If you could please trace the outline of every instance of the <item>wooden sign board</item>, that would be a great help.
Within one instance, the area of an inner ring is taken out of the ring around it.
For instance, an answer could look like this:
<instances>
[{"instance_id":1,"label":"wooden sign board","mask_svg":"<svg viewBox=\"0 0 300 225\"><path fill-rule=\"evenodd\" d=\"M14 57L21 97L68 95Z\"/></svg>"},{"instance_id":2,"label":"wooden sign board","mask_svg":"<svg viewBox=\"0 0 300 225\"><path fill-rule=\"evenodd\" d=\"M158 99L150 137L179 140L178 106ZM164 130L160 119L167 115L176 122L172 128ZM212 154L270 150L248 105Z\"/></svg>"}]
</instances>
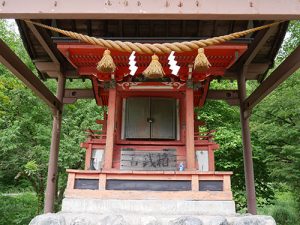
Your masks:
<instances>
[{"instance_id":1,"label":"wooden sign board","mask_svg":"<svg viewBox=\"0 0 300 225\"><path fill-rule=\"evenodd\" d=\"M121 158L120 169L123 170L147 170L151 171L158 170L158 171L163 170L176 170L176 150L174 149L167 150L161 151L137 151L125 149L121 151Z\"/></svg>"}]
</instances>

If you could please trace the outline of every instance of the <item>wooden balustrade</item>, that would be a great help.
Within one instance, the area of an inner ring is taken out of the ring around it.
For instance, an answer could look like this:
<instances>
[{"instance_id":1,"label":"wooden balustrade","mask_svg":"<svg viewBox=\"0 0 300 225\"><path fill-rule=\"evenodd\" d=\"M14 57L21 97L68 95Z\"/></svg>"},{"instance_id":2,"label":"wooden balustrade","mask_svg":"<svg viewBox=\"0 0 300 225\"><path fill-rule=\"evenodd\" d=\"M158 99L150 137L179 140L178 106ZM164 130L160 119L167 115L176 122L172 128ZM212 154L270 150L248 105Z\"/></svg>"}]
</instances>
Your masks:
<instances>
[{"instance_id":1,"label":"wooden balustrade","mask_svg":"<svg viewBox=\"0 0 300 225\"><path fill-rule=\"evenodd\" d=\"M212 131L202 132L194 132L194 136L195 140L206 140L211 142L215 136L212 134L217 131L216 130L210 130Z\"/></svg>"},{"instance_id":2,"label":"wooden balustrade","mask_svg":"<svg viewBox=\"0 0 300 225\"><path fill-rule=\"evenodd\" d=\"M106 132L105 132L102 130L96 130L88 129L86 130L85 130L87 138L90 140L96 139L105 140L106 138Z\"/></svg>"},{"instance_id":3,"label":"wooden balustrade","mask_svg":"<svg viewBox=\"0 0 300 225\"><path fill-rule=\"evenodd\" d=\"M131 171L109 170L96 171L78 170L67 170L68 174L68 185L65 193L66 197L83 197L109 199L144 199L187 200L232 200L232 194L230 184L230 177L233 172L221 172L179 171Z\"/></svg>"}]
</instances>

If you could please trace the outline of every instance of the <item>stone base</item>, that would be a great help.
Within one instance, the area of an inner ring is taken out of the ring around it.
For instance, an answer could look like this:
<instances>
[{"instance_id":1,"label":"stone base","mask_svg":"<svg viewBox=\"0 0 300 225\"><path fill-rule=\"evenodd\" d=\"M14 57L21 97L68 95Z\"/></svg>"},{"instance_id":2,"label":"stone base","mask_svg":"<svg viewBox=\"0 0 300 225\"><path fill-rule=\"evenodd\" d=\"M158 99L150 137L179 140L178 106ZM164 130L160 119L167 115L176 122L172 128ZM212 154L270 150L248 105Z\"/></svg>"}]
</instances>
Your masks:
<instances>
[{"instance_id":1,"label":"stone base","mask_svg":"<svg viewBox=\"0 0 300 225\"><path fill-rule=\"evenodd\" d=\"M128 214L126 215L103 215L99 214L77 213L65 213L62 212L54 214L46 214L35 217L30 223L29 225L276 225L276 223L272 217L268 216L254 216L250 215L238 216L202 216L159 216L161 215L153 216Z\"/></svg>"},{"instance_id":2,"label":"stone base","mask_svg":"<svg viewBox=\"0 0 300 225\"><path fill-rule=\"evenodd\" d=\"M112 199L108 200L104 199L96 199L74 198L64 198L62 206L62 212L82 213L109 214L122 214L160 215L227 215L231 215L235 214L235 205L234 201L195 201L173 200L116 200Z\"/></svg>"},{"instance_id":3,"label":"stone base","mask_svg":"<svg viewBox=\"0 0 300 225\"><path fill-rule=\"evenodd\" d=\"M35 217L30 223L30 225L253 225L277 225L272 217L266 216L239 215L235 213L235 206L233 201L194 201L172 200L114 200L75 198L64 198L62 206L62 211L55 214L46 214Z\"/></svg>"}]
</instances>

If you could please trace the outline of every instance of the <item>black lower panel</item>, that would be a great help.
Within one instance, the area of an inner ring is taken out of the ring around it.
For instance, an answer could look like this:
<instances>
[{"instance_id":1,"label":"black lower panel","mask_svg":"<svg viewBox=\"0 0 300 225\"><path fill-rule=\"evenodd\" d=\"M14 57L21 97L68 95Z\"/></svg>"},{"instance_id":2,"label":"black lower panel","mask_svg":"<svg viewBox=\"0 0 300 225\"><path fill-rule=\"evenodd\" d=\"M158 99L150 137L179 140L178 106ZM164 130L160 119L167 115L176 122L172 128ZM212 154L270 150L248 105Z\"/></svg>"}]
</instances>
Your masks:
<instances>
[{"instance_id":1,"label":"black lower panel","mask_svg":"<svg viewBox=\"0 0 300 225\"><path fill-rule=\"evenodd\" d=\"M81 189L98 190L99 188L99 180L97 179L75 179L75 182L74 189Z\"/></svg>"},{"instance_id":2,"label":"black lower panel","mask_svg":"<svg viewBox=\"0 0 300 225\"><path fill-rule=\"evenodd\" d=\"M176 181L154 180L116 180L110 179L112 180L107 180L106 185L106 189L109 190L130 190L149 191L187 191L191 190L191 181Z\"/></svg>"},{"instance_id":3,"label":"black lower panel","mask_svg":"<svg viewBox=\"0 0 300 225\"><path fill-rule=\"evenodd\" d=\"M223 191L223 181L221 180L203 180L199 181L199 191Z\"/></svg>"}]
</instances>

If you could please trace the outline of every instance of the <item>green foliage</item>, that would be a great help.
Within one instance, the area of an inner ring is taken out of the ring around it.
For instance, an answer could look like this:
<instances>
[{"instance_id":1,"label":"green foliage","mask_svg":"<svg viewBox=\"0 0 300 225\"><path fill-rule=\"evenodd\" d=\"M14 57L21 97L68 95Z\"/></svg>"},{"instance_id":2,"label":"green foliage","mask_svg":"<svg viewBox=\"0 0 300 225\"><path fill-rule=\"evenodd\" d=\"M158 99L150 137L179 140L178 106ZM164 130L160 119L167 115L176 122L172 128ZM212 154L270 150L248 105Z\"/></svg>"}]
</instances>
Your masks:
<instances>
[{"instance_id":1,"label":"green foliage","mask_svg":"<svg viewBox=\"0 0 300 225\"><path fill-rule=\"evenodd\" d=\"M286 206L277 206L275 207L274 208L272 214L271 214L277 223L277 225L295 225L297 221L296 219L297 219L295 214L291 213L290 209L286 208Z\"/></svg>"},{"instance_id":2,"label":"green foliage","mask_svg":"<svg viewBox=\"0 0 300 225\"><path fill-rule=\"evenodd\" d=\"M215 152L216 170L221 171L233 171L232 182L232 186L234 197L238 211L243 212L246 210L245 185L243 155L241 131L239 113L238 107L232 107L223 101L207 101L205 106L201 109L198 109L198 118L206 122L207 124L207 129L212 130L217 130L215 134L215 141L220 145L220 149ZM258 205L269 204L274 197L274 192L271 183L271 179L269 175L269 171L266 164L264 152L262 150L257 144L255 139L252 140L253 150L253 156L256 188L258 200ZM223 81L219 85L224 86ZM216 86L219 84L213 84Z\"/></svg>"},{"instance_id":3,"label":"green foliage","mask_svg":"<svg viewBox=\"0 0 300 225\"><path fill-rule=\"evenodd\" d=\"M265 160L270 168L270 176L279 183L284 183L289 186L296 193L300 193L300 140L299 136L300 130L300 113L298 104L300 101L300 72L297 72L286 81L275 91L271 95L267 97L265 101L255 109L253 116L253 124L252 128L253 132L253 136L257 139L258 143L264 151L265 155L267 156ZM298 195L298 200L300 203L300 199Z\"/></svg>"},{"instance_id":4,"label":"green foliage","mask_svg":"<svg viewBox=\"0 0 300 225\"><path fill-rule=\"evenodd\" d=\"M296 203L294 199L294 195L290 192L287 192L285 189L284 192L279 192L276 197L276 199L271 206L267 206L258 209L259 214L271 215L274 218L278 225L299 225L300 223L299 218L299 214L298 212Z\"/></svg>"},{"instance_id":5,"label":"green foliage","mask_svg":"<svg viewBox=\"0 0 300 225\"><path fill-rule=\"evenodd\" d=\"M0 191L6 191L11 187L16 186L22 188L27 187L36 192L38 201L37 207L37 211L41 211L43 204L51 136L52 124L52 119L51 112L45 104L40 100L2 65L0 67L0 158L5 160L0 160ZM66 184L66 168L82 168L84 157L84 150L80 148L80 143L85 139L84 130L88 128L96 128L95 119L101 117L103 114L102 108L98 107L94 101L79 101L74 104L65 106L63 114L58 174L58 189L57 204L61 202ZM19 36L13 31L5 20L0 20L0 31L1 37L30 68L34 68L23 46ZM91 85L90 82L67 82L66 87L72 87L83 88ZM55 91L57 85L55 80L44 82L50 90Z\"/></svg>"},{"instance_id":6,"label":"green foliage","mask_svg":"<svg viewBox=\"0 0 300 225\"><path fill-rule=\"evenodd\" d=\"M26 193L13 196L15 195L8 196L0 195L0 225L28 225L31 220L36 214L36 203L37 199L34 194L30 193Z\"/></svg>"},{"instance_id":7,"label":"green foliage","mask_svg":"<svg viewBox=\"0 0 300 225\"><path fill-rule=\"evenodd\" d=\"M25 169L25 173L29 176L30 176L37 173L39 169L38 166L38 165L35 160L34 160L27 162L24 167Z\"/></svg>"},{"instance_id":8,"label":"green foliage","mask_svg":"<svg viewBox=\"0 0 300 225\"><path fill-rule=\"evenodd\" d=\"M286 58L296 47L300 45L300 21L298 20L293 20L295 21L290 21L288 31L284 41L279 52L277 56L277 61L280 62Z\"/></svg>"}]
</instances>

